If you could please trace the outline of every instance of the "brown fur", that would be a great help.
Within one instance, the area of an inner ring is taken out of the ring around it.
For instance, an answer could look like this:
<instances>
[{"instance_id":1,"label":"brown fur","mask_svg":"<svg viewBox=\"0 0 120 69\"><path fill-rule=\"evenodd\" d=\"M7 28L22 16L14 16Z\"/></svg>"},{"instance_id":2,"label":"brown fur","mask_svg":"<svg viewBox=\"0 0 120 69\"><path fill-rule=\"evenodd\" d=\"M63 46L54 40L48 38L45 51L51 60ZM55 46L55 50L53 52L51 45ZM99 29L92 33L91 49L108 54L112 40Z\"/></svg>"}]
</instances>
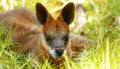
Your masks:
<instances>
[{"instance_id":1,"label":"brown fur","mask_svg":"<svg viewBox=\"0 0 120 69\"><path fill-rule=\"evenodd\" d=\"M43 6L39 6L42 4L40 4L36 5L37 12L38 11L39 11L43 13L44 12L48 13L46 14L48 15L44 14L43 15L45 16L41 17L41 14L37 13L36 12L37 18L34 13L24 8L15 9L4 13L0 14L0 21L2 21L9 31L10 27L14 28L13 29L13 32L12 39L17 42L20 43L20 46L16 48L18 52L25 53L30 52L32 55L37 57L40 62L42 62L47 59L48 59L53 62L56 63L60 63L65 59L61 58L57 60L52 58L52 57L49 53L50 48L47 43L44 37L44 34L42 33L46 32L50 34L53 31L63 31L69 34L69 28L67 23L65 22L69 22L68 23L72 21L73 20L68 21L68 19L63 19L65 18L67 13L71 16L68 16L69 19L71 18L72 20L74 17L74 11L72 11L72 14L68 13L69 11L67 8L67 11L63 9L64 13L61 13L59 17L57 18L59 19L53 19L51 16ZM71 45L70 38L67 44L66 51L67 49L67 55L70 56L71 56ZM72 7L71 11L72 10L74 10L74 5L69 5L66 7ZM44 17L47 17L46 21L45 19L45 24L43 25L41 25L44 21ZM55 25L59 25L60 29L55 30L57 26ZM40 16L40 19L43 19L43 22L42 21L40 25L40 23L39 18ZM42 12L41 9L44 9ZM40 8L37 7L42 7ZM64 15L65 17L62 16Z\"/></svg>"}]
</instances>

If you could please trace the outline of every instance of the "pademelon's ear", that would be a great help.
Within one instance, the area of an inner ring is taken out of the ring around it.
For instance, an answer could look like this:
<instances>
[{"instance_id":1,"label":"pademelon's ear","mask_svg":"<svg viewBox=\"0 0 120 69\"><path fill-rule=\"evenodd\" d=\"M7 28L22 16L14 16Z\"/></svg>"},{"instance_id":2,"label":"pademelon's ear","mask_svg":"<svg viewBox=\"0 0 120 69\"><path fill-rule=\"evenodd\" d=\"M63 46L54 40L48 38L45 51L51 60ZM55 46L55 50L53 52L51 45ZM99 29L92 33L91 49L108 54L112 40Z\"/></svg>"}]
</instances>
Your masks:
<instances>
[{"instance_id":1,"label":"pademelon's ear","mask_svg":"<svg viewBox=\"0 0 120 69\"><path fill-rule=\"evenodd\" d=\"M68 24L68 25L71 24L74 18L75 7L74 3L71 2L69 3L63 7L63 8L58 18L60 20L62 20Z\"/></svg>"},{"instance_id":2,"label":"pademelon's ear","mask_svg":"<svg viewBox=\"0 0 120 69\"><path fill-rule=\"evenodd\" d=\"M50 14L49 14L47 10L41 3L37 3L36 6L36 15L37 19L39 22L39 23L43 25L47 22L53 19Z\"/></svg>"}]
</instances>

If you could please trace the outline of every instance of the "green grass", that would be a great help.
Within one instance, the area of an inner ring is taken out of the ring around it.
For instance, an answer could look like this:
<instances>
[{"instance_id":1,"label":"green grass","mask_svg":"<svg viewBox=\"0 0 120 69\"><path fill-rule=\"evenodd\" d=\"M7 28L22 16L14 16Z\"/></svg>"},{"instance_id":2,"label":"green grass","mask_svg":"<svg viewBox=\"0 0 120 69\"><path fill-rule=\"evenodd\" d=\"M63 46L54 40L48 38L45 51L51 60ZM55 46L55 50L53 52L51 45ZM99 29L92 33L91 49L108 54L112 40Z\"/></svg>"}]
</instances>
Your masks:
<instances>
[{"instance_id":1,"label":"green grass","mask_svg":"<svg viewBox=\"0 0 120 69\"><path fill-rule=\"evenodd\" d=\"M85 37L89 38L96 42L96 44L94 45L90 45L81 53L79 57L80 61L81 62L74 62L69 59L70 58L65 57L66 62L64 62L64 66L61 65L60 67L62 67L59 69L120 69L120 25L118 19L119 17L120 19L120 7L119 5L120 1L118 0L99 0L101 1L95 0L87 0L84 5L86 8L86 13L88 22L83 28L86 32L87 30L87 34ZM7 31L4 28L6 27L2 27L1 24L3 22L0 22L0 69L33 69L31 68L35 67L35 69L55 69L55 65L50 65L50 63L46 60L47 61L43 64L39 64L41 63L35 61L34 59L29 57L29 54L27 57L21 54L15 52L9 49L10 46L14 45L14 43L12 39L11 38L12 33ZM3 37L6 32L7 34L5 38L3 38ZM79 31L78 33L80 33Z\"/></svg>"}]
</instances>

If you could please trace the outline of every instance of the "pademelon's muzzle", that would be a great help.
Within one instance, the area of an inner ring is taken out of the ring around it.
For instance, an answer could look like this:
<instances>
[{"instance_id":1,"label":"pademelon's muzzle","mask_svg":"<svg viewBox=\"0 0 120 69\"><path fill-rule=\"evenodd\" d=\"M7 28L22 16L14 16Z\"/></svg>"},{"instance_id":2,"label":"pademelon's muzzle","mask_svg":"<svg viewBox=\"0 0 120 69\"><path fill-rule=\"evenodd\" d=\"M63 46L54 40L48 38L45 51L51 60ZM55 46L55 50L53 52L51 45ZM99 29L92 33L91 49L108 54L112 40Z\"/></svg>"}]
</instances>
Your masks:
<instances>
[{"instance_id":1,"label":"pademelon's muzzle","mask_svg":"<svg viewBox=\"0 0 120 69\"><path fill-rule=\"evenodd\" d=\"M64 49L55 49L56 54L59 58L60 57L63 55L64 51Z\"/></svg>"}]
</instances>

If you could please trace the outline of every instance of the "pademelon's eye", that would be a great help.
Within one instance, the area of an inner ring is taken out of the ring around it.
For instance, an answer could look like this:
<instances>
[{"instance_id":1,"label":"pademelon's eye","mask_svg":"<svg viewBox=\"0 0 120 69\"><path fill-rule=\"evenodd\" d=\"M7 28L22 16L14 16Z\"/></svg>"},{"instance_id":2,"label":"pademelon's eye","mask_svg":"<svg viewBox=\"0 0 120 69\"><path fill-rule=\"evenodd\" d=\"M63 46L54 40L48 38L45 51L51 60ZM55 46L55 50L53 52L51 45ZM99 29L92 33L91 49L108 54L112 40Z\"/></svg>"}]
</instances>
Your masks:
<instances>
[{"instance_id":1,"label":"pademelon's eye","mask_svg":"<svg viewBox=\"0 0 120 69\"><path fill-rule=\"evenodd\" d=\"M52 41L52 39L49 35L45 34L45 37L46 41L49 41L47 42Z\"/></svg>"},{"instance_id":2,"label":"pademelon's eye","mask_svg":"<svg viewBox=\"0 0 120 69\"><path fill-rule=\"evenodd\" d=\"M65 42L66 45L69 40L69 36L68 35L63 38L63 39Z\"/></svg>"}]
</instances>

